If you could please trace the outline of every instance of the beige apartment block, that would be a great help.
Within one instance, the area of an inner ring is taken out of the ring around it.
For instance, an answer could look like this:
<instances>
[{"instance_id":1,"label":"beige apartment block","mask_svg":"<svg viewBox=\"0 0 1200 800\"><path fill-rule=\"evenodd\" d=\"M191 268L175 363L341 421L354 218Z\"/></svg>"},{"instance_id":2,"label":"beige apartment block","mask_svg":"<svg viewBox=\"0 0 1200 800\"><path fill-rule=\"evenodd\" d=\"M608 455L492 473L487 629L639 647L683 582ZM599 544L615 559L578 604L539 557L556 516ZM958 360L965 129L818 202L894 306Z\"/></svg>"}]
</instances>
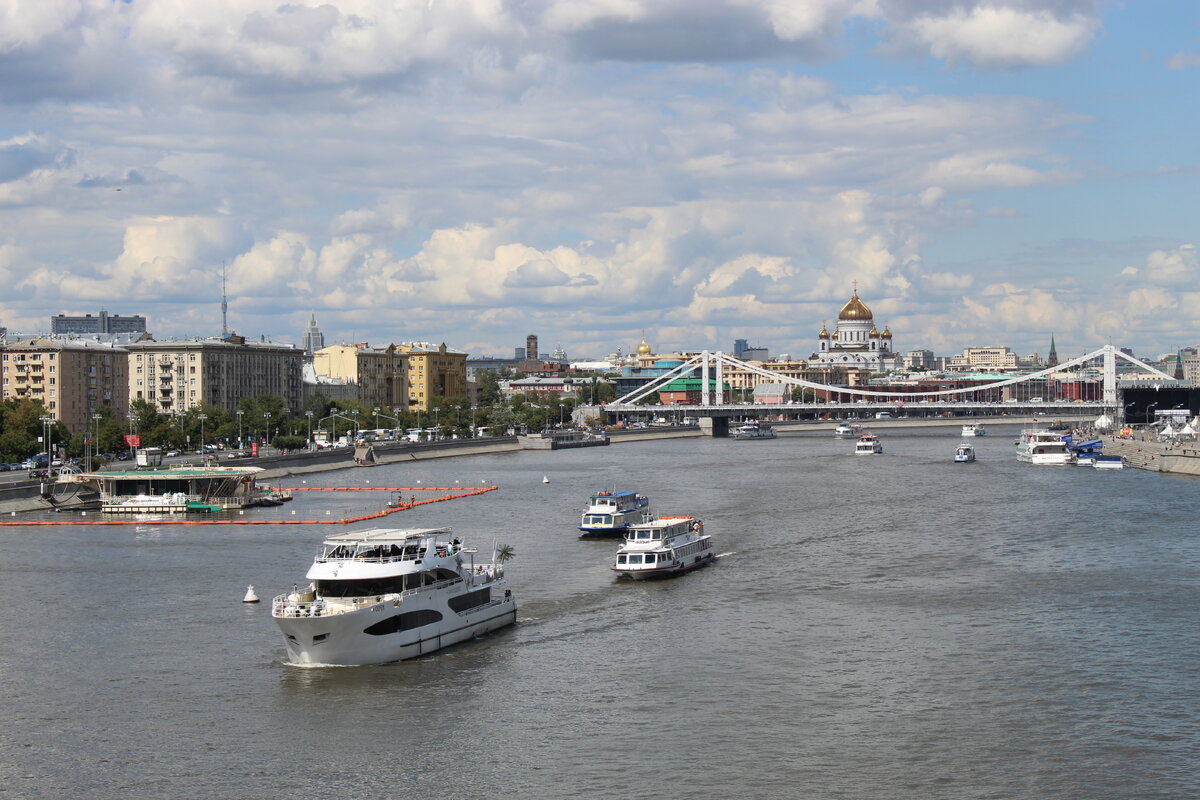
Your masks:
<instances>
[{"instance_id":1,"label":"beige apartment block","mask_svg":"<svg viewBox=\"0 0 1200 800\"><path fill-rule=\"evenodd\" d=\"M1011 369L1016 369L1018 365L1016 354L1007 347L1002 346L978 348L965 348L962 353L953 357L950 364L950 368L955 370L974 369L989 371Z\"/></svg>"},{"instance_id":2,"label":"beige apartment block","mask_svg":"<svg viewBox=\"0 0 1200 800\"><path fill-rule=\"evenodd\" d=\"M406 410L409 402L409 357L394 344L384 348L372 348L365 343L350 345L334 345L314 351L313 367L317 376L328 379L339 379L357 387L357 399L363 406L393 409Z\"/></svg>"},{"instance_id":3,"label":"beige apartment block","mask_svg":"<svg viewBox=\"0 0 1200 800\"><path fill-rule=\"evenodd\" d=\"M163 413L177 414L202 406L214 406L233 414L241 400L269 394L281 397L286 408L298 412L302 403L302 371L303 351L289 345L250 341L241 336L231 335L220 338L158 341L148 339L125 346L129 351L128 395L130 400L142 399L151 402Z\"/></svg>"},{"instance_id":4,"label":"beige apartment block","mask_svg":"<svg viewBox=\"0 0 1200 800\"><path fill-rule=\"evenodd\" d=\"M84 339L68 339L47 337L9 342L0 357L0 397L37 400L58 421L63 422L74 434L86 431L89 418L103 405L111 406L119 418L125 418L128 406L128 351L110 344Z\"/></svg>"},{"instance_id":5,"label":"beige apartment block","mask_svg":"<svg viewBox=\"0 0 1200 800\"><path fill-rule=\"evenodd\" d=\"M408 354L408 388L410 408L431 411L441 400L465 396L467 392L466 369L467 353L449 349L445 343L438 345L410 342L395 345L397 350Z\"/></svg>"}]
</instances>

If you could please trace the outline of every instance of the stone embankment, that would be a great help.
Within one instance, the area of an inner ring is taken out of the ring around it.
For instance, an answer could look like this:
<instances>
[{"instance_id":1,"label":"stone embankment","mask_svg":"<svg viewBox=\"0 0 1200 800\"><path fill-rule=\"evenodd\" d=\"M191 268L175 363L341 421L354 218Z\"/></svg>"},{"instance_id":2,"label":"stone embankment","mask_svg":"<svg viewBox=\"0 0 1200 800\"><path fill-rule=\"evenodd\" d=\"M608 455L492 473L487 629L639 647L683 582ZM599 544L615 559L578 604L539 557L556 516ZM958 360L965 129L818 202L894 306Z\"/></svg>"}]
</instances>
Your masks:
<instances>
[{"instance_id":1,"label":"stone embankment","mask_svg":"<svg viewBox=\"0 0 1200 800\"><path fill-rule=\"evenodd\" d=\"M1126 466L1167 473L1200 476L1200 443L1173 443L1132 439L1125 439L1112 436L1103 436L1103 452L1108 455L1122 455Z\"/></svg>"}]
</instances>

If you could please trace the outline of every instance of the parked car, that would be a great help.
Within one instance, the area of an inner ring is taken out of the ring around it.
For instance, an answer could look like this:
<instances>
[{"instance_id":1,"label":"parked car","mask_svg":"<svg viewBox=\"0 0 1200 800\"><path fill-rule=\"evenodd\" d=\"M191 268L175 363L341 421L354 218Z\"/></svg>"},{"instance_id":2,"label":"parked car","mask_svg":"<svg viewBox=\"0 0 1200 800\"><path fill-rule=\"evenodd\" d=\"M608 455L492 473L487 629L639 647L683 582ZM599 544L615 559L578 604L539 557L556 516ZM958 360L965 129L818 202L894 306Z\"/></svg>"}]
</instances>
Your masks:
<instances>
[{"instance_id":1,"label":"parked car","mask_svg":"<svg viewBox=\"0 0 1200 800\"><path fill-rule=\"evenodd\" d=\"M180 455L180 452L176 450L169 450L164 453L164 457L176 457Z\"/></svg>"}]
</instances>

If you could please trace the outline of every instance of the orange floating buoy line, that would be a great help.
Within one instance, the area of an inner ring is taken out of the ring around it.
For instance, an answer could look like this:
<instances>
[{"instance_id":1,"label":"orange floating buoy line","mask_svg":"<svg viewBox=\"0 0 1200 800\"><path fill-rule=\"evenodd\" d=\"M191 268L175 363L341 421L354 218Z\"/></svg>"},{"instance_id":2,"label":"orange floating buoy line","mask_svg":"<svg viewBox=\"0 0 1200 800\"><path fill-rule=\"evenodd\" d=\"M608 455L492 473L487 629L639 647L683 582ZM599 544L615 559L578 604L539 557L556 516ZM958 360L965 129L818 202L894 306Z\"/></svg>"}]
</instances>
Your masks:
<instances>
[{"instance_id":1,"label":"orange floating buoy line","mask_svg":"<svg viewBox=\"0 0 1200 800\"><path fill-rule=\"evenodd\" d=\"M205 526L228 525L343 525L380 518L419 506L479 495L498 490L498 485L483 487L394 487L388 488L366 487L335 487L325 488L307 487L291 491L382 491L397 492L440 491L449 493L442 496L418 500L412 495L409 503L401 502L396 505L377 512L349 518L316 520L270 519L188 520L184 519L138 520L133 519L62 521L56 520L22 521L0 521L1 527L26 526L146 526Z\"/></svg>"}]
</instances>

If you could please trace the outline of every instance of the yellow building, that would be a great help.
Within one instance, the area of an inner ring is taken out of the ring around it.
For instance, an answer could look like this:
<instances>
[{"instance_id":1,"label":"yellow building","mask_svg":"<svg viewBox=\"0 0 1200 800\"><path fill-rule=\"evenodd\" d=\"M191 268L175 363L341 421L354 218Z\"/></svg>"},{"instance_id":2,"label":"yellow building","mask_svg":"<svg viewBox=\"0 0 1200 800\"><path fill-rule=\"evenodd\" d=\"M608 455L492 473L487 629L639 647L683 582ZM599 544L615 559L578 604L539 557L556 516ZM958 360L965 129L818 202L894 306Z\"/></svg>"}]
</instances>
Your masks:
<instances>
[{"instance_id":1,"label":"yellow building","mask_svg":"<svg viewBox=\"0 0 1200 800\"><path fill-rule=\"evenodd\" d=\"M86 339L62 339L48 337L9 342L0 356L0 397L37 400L56 421L62 422L74 433L86 432L90 416L102 405L109 405L121 419L126 415L128 407L128 351L114 345Z\"/></svg>"},{"instance_id":2,"label":"yellow building","mask_svg":"<svg viewBox=\"0 0 1200 800\"><path fill-rule=\"evenodd\" d=\"M446 344L434 345L427 343L401 343L394 346L408 355L408 391L410 408L429 412L442 400L465 396L467 392L466 371L467 353L447 348Z\"/></svg>"},{"instance_id":3,"label":"yellow building","mask_svg":"<svg viewBox=\"0 0 1200 800\"><path fill-rule=\"evenodd\" d=\"M357 387L357 399L363 406L405 410L409 404L409 356L394 344L384 348L372 348L363 343L351 345L334 345L317 350L314 354L313 367L316 374L326 378L340 379Z\"/></svg>"}]
</instances>

